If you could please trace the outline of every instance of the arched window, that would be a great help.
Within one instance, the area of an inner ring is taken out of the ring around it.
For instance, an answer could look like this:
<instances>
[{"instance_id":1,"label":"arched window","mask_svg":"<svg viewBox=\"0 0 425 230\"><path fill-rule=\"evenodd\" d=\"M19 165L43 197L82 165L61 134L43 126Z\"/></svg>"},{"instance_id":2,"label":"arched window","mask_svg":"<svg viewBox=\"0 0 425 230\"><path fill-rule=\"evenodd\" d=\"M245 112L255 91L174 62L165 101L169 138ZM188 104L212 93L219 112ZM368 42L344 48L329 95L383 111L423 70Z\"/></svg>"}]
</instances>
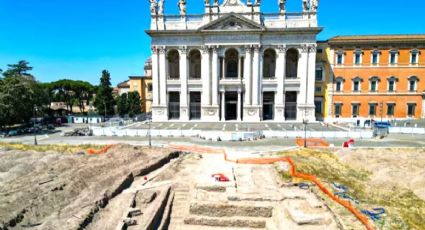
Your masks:
<instances>
[{"instance_id":1,"label":"arched window","mask_svg":"<svg viewBox=\"0 0 425 230\"><path fill-rule=\"evenodd\" d=\"M363 51L359 49L358 49L354 51L354 64L357 65L361 65L362 63L362 61Z\"/></svg>"},{"instance_id":2,"label":"arched window","mask_svg":"<svg viewBox=\"0 0 425 230\"><path fill-rule=\"evenodd\" d=\"M343 65L344 63L345 52L341 50L338 50L336 53L336 64L339 65Z\"/></svg>"},{"instance_id":3,"label":"arched window","mask_svg":"<svg viewBox=\"0 0 425 230\"><path fill-rule=\"evenodd\" d=\"M393 65L397 64L398 60L398 50L394 49L393 49L389 51L389 62L392 66Z\"/></svg>"},{"instance_id":4,"label":"arched window","mask_svg":"<svg viewBox=\"0 0 425 230\"><path fill-rule=\"evenodd\" d=\"M393 76L392 75L389 79L388 77L388 85L387 90L390 92L395 92L396 90L396 83L398 82L398 78L397 78Z\"/></svg>"},{"instance_id":5,"label":"arched window","mask_svg":"<svg viewBox=\"0 0 425 230\"><path fill-rule=\"evenodd\" d=\"M344 78L342 77L337 77L335 80L335 90L336 92L340 92L344 91L343 82L344 84Z\"/></svg>"},{"instance_id":6,"label":"arched window","mask_svg":"<svg viewBox=\"0 0 425 230\"><path fill-rule=\"evenodd\" d=\"M263 78L269 79L271 78L275 78L276 62L276 54L275 50L271 49L267 49L264 53L263 66Z\"/></svg>"},{"instance_id":7,"label":"arched window","mask_svg":"<svg viewBox=\"0 0 425 230\"><path fill-rule=\"evenodd\" d=\"M353 86L352 88L353 92L360 92L361 90L361 82L363 81L360 77L356 77L351 81L353 82Z\"/></svg>"},{"instance_id":8,"label":"arched window","mask_svg":"<svg viewBox=\"0 0 425 230\"><path fill-rule=\"evenodd\" d=\"M189 54L189 79L200 79L201 77L201 54L199 50L192 50Z\"/></svg>"},{"instance_id":9,"label":"arched window","mask_svg":"<svg viewBox=\"0 0 425 230\"><path fill-rule=\"evenodd\" d=\"M372 51L371 54L371 63L372 65L376 65L379 64L380 60L380 56L381 52L378 50L376 49Z\"/></svg>"},{"instance_id":10,"label":"arched window","mask_svg":"<svg viewBox=\"0 0 425 230\"><path fill-rule=\"evenodd\" d=\"M168 52L168 57L167 55L168 61L168 78L171 79L178 79L180 78L179 59L179 52L176 50L172 50Z\"/></svg>"},{"instance_id":11,"label":"arched window","mask_svg":"<svg viewBox=\"0 0 425 230\"><path fill-rule=\"evenodd\" d=\"M226 51L225 56L226 77L229 78L238 78L238 63L239 55L237 50L233 49L230 49Z\"/></svg>"},{"instance_id":12,"label":"arched window","mask_svg":"<svg viewBox=\"0 0 425 230\"><path fill-rule=\"evenodd\" d=\"M292 48L288 50L286 54L286 78L297 78L298 68L298 66L299 54L297 50L293 48Z\"/></svg>"}]
</instances>

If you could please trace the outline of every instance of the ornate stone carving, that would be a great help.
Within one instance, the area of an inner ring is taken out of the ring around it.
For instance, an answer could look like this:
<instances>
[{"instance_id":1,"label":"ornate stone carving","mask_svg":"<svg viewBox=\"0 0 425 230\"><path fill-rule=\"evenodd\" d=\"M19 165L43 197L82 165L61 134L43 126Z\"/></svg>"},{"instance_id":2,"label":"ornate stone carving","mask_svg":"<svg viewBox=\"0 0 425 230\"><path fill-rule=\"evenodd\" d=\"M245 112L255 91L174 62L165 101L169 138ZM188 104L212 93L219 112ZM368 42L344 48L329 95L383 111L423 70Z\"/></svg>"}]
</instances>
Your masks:
<instances>
[{"instance_id":1,"label":"ornate stone carving","mask_svg":"<svg viewBox=\"0 0 425 230\"><path fill-rule=\"evenodd\" d=\"M276 48L278 48L279 53L286 53L287 49L286 45L280 45Z\"/></svg>"},{"instance_id":2,"label":"ornate stone carving","mask_svg":"<svg viewBox=\"0 0 425 230\"><path fill-rule=\"evenodd\" d=\"M204 0L204 4L207 8L210 4L210 0Z\"/></svg>"},{"instance_id":3,"label":"ornate stone carving","mask_svg":"<svg viewBox=\"0 0 425 230\"><path fill-rule=\"evenodd\" d=\"M201 46L202 53L205 54L209 52L209 48L206 46Z\"/></svg>"},{"instance_id":4,"label":"ornate stone carving","mask_svg":"<svg viewBox=\"0 0 425 230\"><path fill-rule=\"evenodd\" d=\"M204 115L207 116L213 116L217 114L217 110L215 109L205 109L204 111Z\"/></svg>"},{"instance_id":5,"label":"ornate stone carving","mask_svg":"<svg viewBox=\"0 0 425 230\"><path fill-rule=\"evenodd\" d=\"M255 0L255 5L259 6L261 4L261 0Z\"/></svg>"},{"instance_id":6,"label":"ornate stone carving","mask_svg":"<svg viewBox=\"0 0 425 230\"><path fill-rule=\"evenodd\" d=\"M152 55L153 54L158 54L158 48L155 46L151 46Z\"/></svg>"},{"instance_id":7,"label":"ornate stone carving","mask_svg":"<svg viewBox=\"0 0 425 230\"><path fill-rule=\"evenodd\" d=\"M247 112L249 116L253 116L257 114L257 110L255 109L248 109Z\"/></svg>"},{"instance_id":8,"label":"ornate stone carving","mask_svg":"<svg viewBox=\"0 0 425 230\"><path fill-rule=\"evenodd\" d=\"M150 4L150 7L151 15L156 15L157 13L157 4L156 0L149 0Z\"/></svg>"},{"instance_id":9,"label":"ornate stone carving","mask_svg":"<svg viewBox=\"0 0 425 230\"><path fill-rule=\"evenodd\" d=\"M179 9L180 15L182 16L186 15L186 0L179 0L178 4L177 5Z\"/></svg>"},{"instance_id":10,"label":"ornate stone carving","mask_svg":"<svg viewBox=\"0 0 425 230\"><path fill-rule=\"evenodd\" d=\"M219 5L219 1L218 0L214 0L214 6L218 6Z\"/></svg>"},{"instance_id":11,"label":"ornate stone carving","mask_svg":"<svg viewBox=\"0 0 425 230\"><path fill-rule=\"evenodd\" d=\"M216 54L217 52L218 54L218 48L220 47L216 46L212 46L210 47L212 50L212 52Z\"/></svg>"},{"instance_id":12,"label":"ornate stone carving","mask_svg":"<svg viewBox=\"0 0 425 230\"><path fill-rule=\"evenodd\" d=\"M164 46L160 46L162 47L159 47L159 53L161 54L165 54L166 52L166 48Z\"/></svg>"},{"instance_id":13,"label":"ornate stone carving","mask_svg":"<svg viewBox=\"0 0 425 230\"><path fill-rule=\"evenodd\" d=\"M304 0L302 1L303 7L303 11L305 12L309 10L308 1L309 0Z\"/></svg>"},{"instance_id":14,"label":"ornate stone carving","mask_svg":"<svg viewBox=\"0 0 425 230\"><path fill-rule=\"evenodd\" d=\"M302 51L303 53L307 53L309 50L308 45L304 44L303 46L302 44Z\"/></svg>"},{"instance_id":15,"label":"ornate stone carving","mask_svg":"<svg viewBox=\"0 0 425 230\"><path fill-rule=\"evenodd\" d=\"M309 48L309 52L314 53L316 53L317 47L314 43L313 45L310 45Z\"/></svg>"},{"instance_id":16,"label":"ornate stone carving","mask_svg":"<svg viewBox=\"0 0 425 230\"><path fill-rule=\"evenodd\" d=\"M253 45L253 48L254 52L259 52L261 48L261 45Z\"/></svg>"},{"instance_id":17,"label":"ornate stone carving","mask_svg":"<svg viewBox=\"0 0 425 230\"><path fill-rule=\"evenodd\" d=\"M187 53L187 49L188 51L187 46L180 46L179 49L180 50L182 55L188 54Z\"/></svg>"}]
</instances>

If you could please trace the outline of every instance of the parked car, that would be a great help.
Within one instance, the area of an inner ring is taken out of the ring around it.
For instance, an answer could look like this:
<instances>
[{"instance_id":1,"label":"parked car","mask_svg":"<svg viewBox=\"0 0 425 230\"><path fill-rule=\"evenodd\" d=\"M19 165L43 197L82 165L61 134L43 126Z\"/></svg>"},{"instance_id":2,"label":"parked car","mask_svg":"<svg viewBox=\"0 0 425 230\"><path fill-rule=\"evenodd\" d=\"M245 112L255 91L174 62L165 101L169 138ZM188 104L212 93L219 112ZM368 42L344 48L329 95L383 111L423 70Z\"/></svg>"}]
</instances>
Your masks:
<instances>
[{"instance_id":1,"label":"parked car","mask_svg":"<svg viewBox=\"0 0 425 230\"><path fill-rule=\"evenodd\" d=\"M2 131L0 131L0 138L2 138L6 137L7 133Z\"/></svg>"},{"instance_id":2,"label":"parked car","mask_svg":"<svg viewBox=\"0 0 425 230\"><path fill-rule=\"evenodd\" d=\"M7 134L7 136L10 136L8 137L13 136L17 136L18 135L18 131L16 130L10 130Z\"/></svg>"}]
</instances>

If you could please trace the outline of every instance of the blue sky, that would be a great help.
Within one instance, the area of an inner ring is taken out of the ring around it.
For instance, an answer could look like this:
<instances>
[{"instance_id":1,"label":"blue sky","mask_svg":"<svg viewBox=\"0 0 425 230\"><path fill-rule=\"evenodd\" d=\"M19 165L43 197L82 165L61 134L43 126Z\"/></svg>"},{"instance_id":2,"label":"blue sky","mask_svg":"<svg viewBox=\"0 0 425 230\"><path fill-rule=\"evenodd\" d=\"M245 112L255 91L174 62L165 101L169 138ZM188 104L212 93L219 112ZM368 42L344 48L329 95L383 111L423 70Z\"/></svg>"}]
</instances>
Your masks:
<instances>
[{"instance_id":1,"label":"blue sky","mask_svg":"<svg viewBox=\"0 0 425 230\"><path fill-rule=\"evenodd\" d=\"M5 70L7 65L23 59L29 61L34 68L33 73L37 79L43 82L65 78L85 80L98 85L100 73L103 69L107 69L111 72L113 85L126 79L130 75L143 75L143 62L150 54L150 41L144 30L148 28L150 21L148 0L0 0L0 68ZM425 5L425 0L406 0L402 1L394 0L321 0L319 11L319 24L325 28L317 39L324 40L336 35L369 34L412 34L425 33L424 13ZM188 0L188 13L203 13L203 0ZM277 12L277 0L262 0L262 12ZM167 14L177 14L176 0L166 0L165 10ZM301 0L287 0L288 11L301 11Z\"/></svg>"}]
</instances>

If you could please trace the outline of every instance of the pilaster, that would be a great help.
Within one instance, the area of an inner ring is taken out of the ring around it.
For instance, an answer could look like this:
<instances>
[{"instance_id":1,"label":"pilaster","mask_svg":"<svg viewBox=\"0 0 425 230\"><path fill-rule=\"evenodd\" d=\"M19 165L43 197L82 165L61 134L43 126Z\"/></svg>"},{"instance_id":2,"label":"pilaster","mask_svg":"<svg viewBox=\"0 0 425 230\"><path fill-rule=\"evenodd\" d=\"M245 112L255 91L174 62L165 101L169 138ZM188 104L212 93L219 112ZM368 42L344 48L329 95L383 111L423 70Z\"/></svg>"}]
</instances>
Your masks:
<instances>
[{"instance_id":1,"label":"pilaster","mask_svg":"<svg viewBox=\"0 0 425 230\"><path fill-rule=\"evenodd\" d=\"M284 83L286 63L286 47L285 45L281 45L277 47L277 48L278 53L276 63L276 73L275 75L277 79L278 84L277 87L277 91L275 95L275 121L283 121L285 120L284 113Z\"/></svg>"},{"instance_id":2,"label":"pilaster","mask_svg":"<svg viewBox=\"0 0 425 230\"><path fill-rule=\"evenodd\" d=\"M180 61L179 65L180 75L181 88L180 97L180 120L184 121L188 121L189 119L188 106L188 74L187 67L188 69L187 58L187 48L188 47L184 46L179 48L179 52L180 50Z\"/></svg>"}]
</instances>

